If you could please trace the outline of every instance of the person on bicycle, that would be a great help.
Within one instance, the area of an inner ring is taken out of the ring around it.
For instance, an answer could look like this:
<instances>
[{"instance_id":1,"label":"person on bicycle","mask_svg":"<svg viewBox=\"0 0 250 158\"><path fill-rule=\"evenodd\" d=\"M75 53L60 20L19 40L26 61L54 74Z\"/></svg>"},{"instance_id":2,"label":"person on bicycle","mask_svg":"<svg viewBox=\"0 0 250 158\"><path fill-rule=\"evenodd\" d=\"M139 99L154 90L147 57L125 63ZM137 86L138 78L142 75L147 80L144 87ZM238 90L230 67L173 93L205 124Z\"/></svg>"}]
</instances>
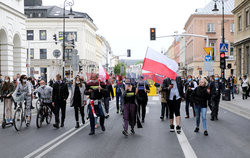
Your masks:
<instances>
[{"instance_id":1,"label":"person on bicycle","mask_svg":"<svg viewBox=\"0 0 250 158\"><path fill-rule=\"evenodd\" d=\"M15 90L15 88L13 84L13 83L10 82L10 78L9 76L5 76L3 85L2 86L0 89L0 95L3 99L5 104L6 121L7 123L11 123L13 121L12 118L12 94Z\"/></svg>"},{"instance_id":2,"label":"person on bicycle","mask_svg":"<svg viewBox=\"0 0 250 158\"><path fill-rule=\"evenodd\" d=\"M20 82L19 82L15 91L13 94L15 97L17 94L24 95L24 100L26 100L26 106L27 114L28 120L27 118L27 123L26 123L28 127L30 125L31 107L31 92L32 94L30 82L27 81L27 77L26 75L22 75L20 78Z\"/></svg>"},{"instance_id":3,"label":"person on bicycle","mask_svg":"<svg viewBox=\"0 0 250 158\"><path fill-rule=\"evenodd\" d=\"M52 105L52 96L53 88L47 85L45 85L45 81L43 80L41 80L39 84L41 85L33 92L33 94L38 93L40 94L40 99L44 102L40 105L47 106L51 109L54 114L55 114L55 109ZM34 98L34 95L33 96Z\"/></svg>"}]
</instances>

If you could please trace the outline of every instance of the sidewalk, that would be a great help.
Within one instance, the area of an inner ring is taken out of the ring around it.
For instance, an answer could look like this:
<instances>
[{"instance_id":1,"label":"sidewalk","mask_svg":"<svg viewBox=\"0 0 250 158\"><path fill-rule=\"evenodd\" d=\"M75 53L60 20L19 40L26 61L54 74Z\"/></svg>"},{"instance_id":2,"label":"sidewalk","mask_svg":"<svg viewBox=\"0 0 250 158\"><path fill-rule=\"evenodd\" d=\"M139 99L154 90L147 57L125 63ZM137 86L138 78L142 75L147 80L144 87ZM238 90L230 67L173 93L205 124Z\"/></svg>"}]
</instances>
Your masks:
<instances>
[{"instance_id":1,"label":"sidewalk","mask_svg":"<svg viewBox=\"0 0 250 158\"><path fill-rule=\"evenodd\" d=\"M250 119L250 98L249 96L247 100L243 100L242 98L242 94L241 93L239 94L235 94L235 99L232 99L231 97L231 101L227 101L221 100L220 106L225 109L229 111L237 114L248 119Z\"/></svg>"}]
</instances>

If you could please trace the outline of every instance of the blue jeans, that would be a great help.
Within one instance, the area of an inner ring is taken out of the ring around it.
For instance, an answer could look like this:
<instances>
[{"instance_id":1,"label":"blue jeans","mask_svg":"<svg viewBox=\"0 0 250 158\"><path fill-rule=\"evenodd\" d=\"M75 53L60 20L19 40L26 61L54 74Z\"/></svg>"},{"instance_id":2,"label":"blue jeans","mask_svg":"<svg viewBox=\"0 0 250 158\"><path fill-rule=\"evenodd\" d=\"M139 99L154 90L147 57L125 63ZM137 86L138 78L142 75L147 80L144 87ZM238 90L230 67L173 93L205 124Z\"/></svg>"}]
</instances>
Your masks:
<instances>
[{"instance_id":1,"label":"blue jeans","mask_svg":"<svg viewBox=\"0 0 250 158\"><path fill-rule=\"evenodd\" d=\"M91 109L91 105L89 103L88 107L89 113L90 122L91 130L93 133L95 130L95 123L96 125L97 118L95 118L93 114ZM104 126L104 122L105 118L104 117L104 113L103 111L101 102L99 102L98 105L98 109L94 109L97 110L98 110L99 115L100 119L100 126L102 127ZM97 112L96 110L95 112Z\"/></svg>"},{"instance_id":2,"label":"blue jeans","mask_svg":"<svg viewBox=\"0 0 250 158\"><path fill-rule=\"evenodd\" d=\"M232 97L234 97L235 89L234 85L232 86L230 86L231 94L232 92Z\"/></svg>"},{"instance_id":3,"label":"blue jeans","mask_svg":"<svg viewBox=\"0 0 250 158\"><path fill-rule=\"evenodd\" d=\"M123 110L123 106L122 103L123 102L122 98L123 100L122 95L121 93L116 93L116 102L117 112L119 109L122 113ZM119 107L119 99L120 101L120 110Z\"/></svg>"},{"instance_id":4,"label":"blue jeans","mask_svg":"<svg viewBox=\"0 0 250 158\"><path fill-rule=\"evenodd\" d=\"M202 114L202 118L203 128L205 130L207 130L206 119L207 108L202 108L201 106L197 105L195 105L196 120L196 127L199 127L200 123L200 112Z\"/></svg>"}]
</instances>

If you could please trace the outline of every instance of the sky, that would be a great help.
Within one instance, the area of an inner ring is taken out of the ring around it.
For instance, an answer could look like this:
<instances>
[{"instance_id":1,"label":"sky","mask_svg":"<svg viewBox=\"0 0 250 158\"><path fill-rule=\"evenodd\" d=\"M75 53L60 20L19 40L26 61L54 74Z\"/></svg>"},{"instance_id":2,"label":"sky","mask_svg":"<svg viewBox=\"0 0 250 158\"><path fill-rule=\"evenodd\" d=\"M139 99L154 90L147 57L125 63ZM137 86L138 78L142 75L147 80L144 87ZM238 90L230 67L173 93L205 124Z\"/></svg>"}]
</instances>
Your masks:
<instances>
[{"instance_id":1,"label":"sky","mask_svg":"<svg viewBox=\"0 0 250 158\"><path fill-rule=\"evenodd\" d=\"M127 49L131 49L131 59L144 59L147 47L150 47L160 52L162 50L167 50L174 40L173 38L166 38L158 39L155 41L150 41L150 28L156 28L156 36L172 35L176 31L180 33L184 32L184 26L190 15L195 12L195 9L202 8L212 0L74 0L73 11L78 11L87 13L94 21L94 23L98 28L97 34L105 37L110 44L113 52L116 55L126 55ZM63 7L64 0L43 0L43 5L56 5L60 7Z\"/></svg>"}]
</instances>

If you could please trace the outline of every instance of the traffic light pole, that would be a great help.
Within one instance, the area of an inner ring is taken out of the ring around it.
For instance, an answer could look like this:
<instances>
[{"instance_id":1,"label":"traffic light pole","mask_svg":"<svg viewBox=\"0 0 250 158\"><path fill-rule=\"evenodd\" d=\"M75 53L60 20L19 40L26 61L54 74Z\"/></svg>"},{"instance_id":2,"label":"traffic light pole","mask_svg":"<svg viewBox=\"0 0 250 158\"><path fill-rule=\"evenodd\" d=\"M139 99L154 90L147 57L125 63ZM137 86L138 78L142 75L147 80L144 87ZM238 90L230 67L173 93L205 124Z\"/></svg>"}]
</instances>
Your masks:
<instances>
[{"instance_id":1,"label":"traffic light pole","mask_svg":"<svg viewBox=\"0 0 250 158\"><path fill-rule=\"evenodd\" d=\"M225 43L225 36L224 23L224 0L222 0L222 43ZM221 76L224 80L225 76L225 69L223 69L225 68L221 69ZM225 64L226 66L226 63Z\"/></svg>"},{"instance_id":2,"label":"traffic light pole","mask_svg":"<svg viewBox=\"0 0 250 158\"><path fill-rule=\"evenodd\" d=\"M63 56L63 62L62 75L62 79L64 79L65 75L65 14L66 0L65 0L64 4L63 19L63 54L62 52Z\"/></svg>"}]
</instances>

